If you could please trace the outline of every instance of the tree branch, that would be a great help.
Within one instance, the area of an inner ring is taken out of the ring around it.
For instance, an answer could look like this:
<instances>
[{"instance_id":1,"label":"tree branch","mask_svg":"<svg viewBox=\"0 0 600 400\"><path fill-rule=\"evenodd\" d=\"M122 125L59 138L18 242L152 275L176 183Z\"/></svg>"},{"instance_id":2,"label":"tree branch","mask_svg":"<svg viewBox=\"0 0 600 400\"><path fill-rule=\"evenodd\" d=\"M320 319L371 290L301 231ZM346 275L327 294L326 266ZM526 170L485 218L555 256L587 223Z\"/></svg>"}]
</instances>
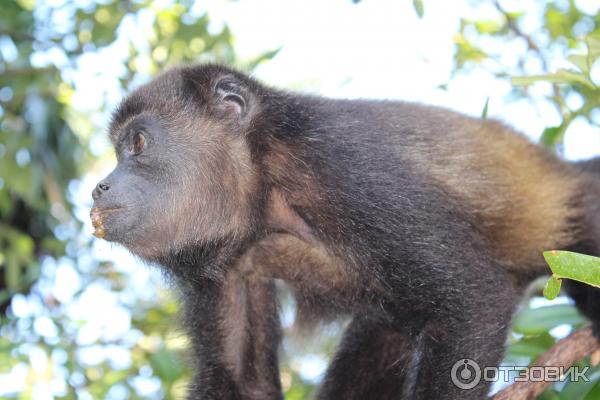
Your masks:
<instances>
[{"instance_id":1,"label":"tree branch","mask_svg":"<svg viewBox=\"0 0 600 400\"><path fill-rule=\"evenodd\" d=\"M506 20L507 25L510 31L512 31L517 37L521 38L526 42L528 49L534 52L538 57L542 63L544 71L548 72L548 63L544 54L536 43L531 36L521 30L514 18L500 5L499 1L495 0L494 3L495 8L503 15Z\"/></svg>"},{"instance_id":2,"label":"tree branch","mask_svg":"<svg viewBox=\"0 0 600 400\"><path fill-rule=\"evenodd\" d=\"M513 16L501 6L498 0L494 0L494 7L501 13L506 20L507 26L510 31L518 37L525 41L528 48L531 51L536 55L542 64L542 68L545 73L549 73L549 64L545 54L536 43L532 36L521 30ZM560 98L560 92L557 84L553 83L551 85L555 97ZM561 114L564 114L564 108L560 102L556 103Z\"/></svg>"},{"instance_id":3,"label":"tree branch","mask_svg":"<svg viewBox=\"0 0 600 400\"><path fill-rule=\"evenodd\" d=\"M599 350L600 344L593 335L591 326L583 329L576 331L567 337L559 341L555 344L537 360L532 366L541 367L564 367L565 370L583 358ZM493 400L527 400L532 399L541 394L545 389L553 384L553 382L537 381L524 381L520 382L516 382L498 393L493 398Z\"/></svg>"}]
</instances>

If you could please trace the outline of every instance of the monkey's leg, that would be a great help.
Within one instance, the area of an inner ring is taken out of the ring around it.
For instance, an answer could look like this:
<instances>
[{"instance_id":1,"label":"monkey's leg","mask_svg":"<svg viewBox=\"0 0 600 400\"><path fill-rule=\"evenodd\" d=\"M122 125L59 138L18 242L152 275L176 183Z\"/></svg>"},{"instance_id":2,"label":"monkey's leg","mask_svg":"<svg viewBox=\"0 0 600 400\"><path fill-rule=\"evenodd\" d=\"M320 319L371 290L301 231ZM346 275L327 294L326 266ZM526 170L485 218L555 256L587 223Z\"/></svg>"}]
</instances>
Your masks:
<instances>
[{"instance_id":1,"label":"monkey's leg","mask_svg":"<svg viewBox=\"0 0 600 400\"><path fill-rule=\"evenodd\" d=\"M402 399L406 400L453 399L484 399L489 391L489 385L482 380L480 384L471 389L463 389L452 383L452 365L464 359L475 360L481 368L499 365L502 356L506 333L506 329L495 329L490 333L472 340L464 337L469 328L459 320L446 323L434 323L418 333L359 319L355 319L351 324L345 334L339 349L329 368L322 387L317 398L321 400L346 399L376 399L381 400ZM459 329L451 334L448 325L462 326L465 330ZM475 328L481 334L485 329ZM463 369L457 369L459 375ZM509 316L505 325L508 326Z\"/></svg>"},{"instance_id":2,"label":"monkey's leg","mask_svg":"<svg viewBox=\"0 0 600 400\"><path fill-rule=\"evenodd\" d=\"M356 317L350 324L345 333L338 350L328 369L324 382L317 397L319 399L358 399L385 399L410 398L417 371L419 359L419 350L413 339L399 329L388 324L364 318Z\"/></svg>"},{"instance_id":3,"label":"monkey's leg","mask_svg":"<svg viewBox=\"0 0 600 400\"><path fill-rule=\"evenodd\" d=\"M247 280L234 273L230 273L225 282L218 282L189 283L185 285L184 308L186 324L193 343L194 357L196 361L196 374L189 391L188 398L196 400L213 399L282 399L278 363L277 351L281 336L274 283L269 280Z\"/></svg>"},{"instance_id":4,"label":"monkey's leg","mask_svg":"<svg viewBox=\"0 0 600 400\"><path fill-rule=\"evenodd\" d=\"M486 366L498 366L501 361L514 304L513 289L500 273L492 279L493 272L483 270L487 275L475 280L468 280L474 285L467 285L463 282L438 280L435 292L421 288L418 301L431 308L408 314L410 319L403 322L402 308L398 308L395 325L376 323L359 319L352 322L328 371L319 399L405 399L409 400L478 399L486 398L490 384L482 379L472 388L453 381L452 369L454 365L465 366L463 360L472 360L478 364L481 373ZM454 374L463 372L463 368L457 368ZM468 279L469 271L464 271L464 278Z\"/></svg>"},{"instance_id":5,"label":"monkey's leg","mask_svg":"<svg viewBox=\"0 0 600 400\"><path fill-rule=\"evenodd\" d=\"M483 372L485 367L497 367L501 362L514 304L512 289L507 282L499 281L494 284L474 281L478 286L457 286L453 292L447 292L449 309L429 320L421 334L423 341L417 383L412 399L485 399L489 393L490 383L485 381Z\"/></svg>"}]
</instances>

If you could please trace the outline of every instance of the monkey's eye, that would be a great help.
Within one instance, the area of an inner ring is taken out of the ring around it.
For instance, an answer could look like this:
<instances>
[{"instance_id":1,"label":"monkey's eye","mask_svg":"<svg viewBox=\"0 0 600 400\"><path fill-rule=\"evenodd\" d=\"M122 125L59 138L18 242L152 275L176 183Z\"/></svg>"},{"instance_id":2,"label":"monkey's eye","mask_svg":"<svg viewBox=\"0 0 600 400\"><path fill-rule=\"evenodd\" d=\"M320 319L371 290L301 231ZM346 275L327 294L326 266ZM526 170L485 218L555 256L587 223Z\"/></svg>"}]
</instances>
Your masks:
<instances>
[{"instance_id":1,"label":"monkey's eye","mask_svg":"<svg viewBox=\"0 0 600 400\"><path fill-rule=\"evenodd\" d=\"M139 132L135 134L131 143L128 147L127 150L129 154L134 155L138 155L144 150L146 141L145 137L141 132L140 134Z\"/></svg>"}]
</instances>

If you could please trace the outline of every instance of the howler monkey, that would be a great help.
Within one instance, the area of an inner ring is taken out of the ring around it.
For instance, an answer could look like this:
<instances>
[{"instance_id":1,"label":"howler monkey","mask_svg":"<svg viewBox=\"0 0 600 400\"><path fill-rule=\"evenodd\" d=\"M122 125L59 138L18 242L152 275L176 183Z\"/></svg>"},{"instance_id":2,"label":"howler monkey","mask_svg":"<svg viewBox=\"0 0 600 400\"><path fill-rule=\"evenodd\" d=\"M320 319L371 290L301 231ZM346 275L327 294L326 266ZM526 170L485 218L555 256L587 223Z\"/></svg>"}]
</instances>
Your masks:
<instances>
[{"instance_id":1,"label":"howler monkey","mask_svg":"<svg viewBox=\"0 0 600 400\"><path fill-rule=\"evenodd\" d=\"M110 132L119 165L93 190L94 206L91 213L96 236L121 244L145 260L161 265L177 283L183 304L185 324L192 339L196 373L188 393L191 399L282 399L278 365L280 331L274 278L288 282L305 310L324 317L347 316L352 318L317 395L319 399L481 399L490 389L484 382L467 391L453 385L450 370L459 359L473 359L481 366L499 365L512 313L520 292L531 279L547 272L541 252L550 249L570 249L600 256L600 163L570 164L535 146L500 122L467 117L444 109L396 101L338 100L292 93L268 87L247 76L223 66L201 65L171 69L129 95L114 112ZM600 319L600 290L574 283L569 288L579 307L596 324Z\"/></svg>"}]
</instances>

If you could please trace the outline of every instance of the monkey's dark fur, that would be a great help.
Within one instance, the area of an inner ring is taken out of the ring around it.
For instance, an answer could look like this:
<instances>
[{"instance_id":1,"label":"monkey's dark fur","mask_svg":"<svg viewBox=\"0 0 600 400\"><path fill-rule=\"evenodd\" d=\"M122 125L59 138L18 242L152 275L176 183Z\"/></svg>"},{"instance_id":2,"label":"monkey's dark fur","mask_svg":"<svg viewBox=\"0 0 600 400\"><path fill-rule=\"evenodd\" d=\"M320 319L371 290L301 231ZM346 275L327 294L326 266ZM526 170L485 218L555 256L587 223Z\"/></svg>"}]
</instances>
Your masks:
<instances>
[{"instance_id":1,"label":"monkey's dark fur","mask_svg":"<svg viewBox=\"0 0 600 400\"><path fill-rule=\"evenodd\" d=\"M532 278L548 273L540 252L550 249L572 249L600 256L600 160L571 165L530 143L500 122L467 117L444 109L401 102L329 99L295 94L267 87L242 74L222 66L204 65L172 69L129 95L115 112L110 131L119 165L93 192L96 235L122 244L144 259L161 264L177 282L182 294L186 326L193 341L197 372L190 389L190 399L281 399L277 350L281 335L273 279L283 279L294 289L303 312L326 317L344 315L353 317L317 395L318 399L484 399L490 387L483 383L471 390L460 390L451 383L450 369L455 362L468 357L483 366L499 365L517 296ZM584 313L596 324L600 316L600 291L584 285L570 285L571 292Z\"/></svg>"}]
</instances>

